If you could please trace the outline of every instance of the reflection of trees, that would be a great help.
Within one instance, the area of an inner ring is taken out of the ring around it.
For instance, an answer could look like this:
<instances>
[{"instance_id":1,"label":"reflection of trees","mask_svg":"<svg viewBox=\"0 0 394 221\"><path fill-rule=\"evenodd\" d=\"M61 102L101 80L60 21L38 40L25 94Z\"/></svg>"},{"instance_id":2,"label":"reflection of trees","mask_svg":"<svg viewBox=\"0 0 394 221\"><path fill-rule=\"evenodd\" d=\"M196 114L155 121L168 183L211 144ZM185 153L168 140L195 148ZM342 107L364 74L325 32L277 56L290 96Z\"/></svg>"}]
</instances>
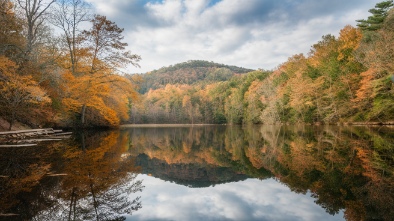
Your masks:
<instances>
[{"instance_id":1,"label":"reflection of trees","mask_svg":"<svg viewBox=\"0 0 394 221\"><path fill-rule=\"evenodd\" d=\"M121 220L123 214L130 214L142 207L139 197L132 199L131 194L143 190L142 182L135 180L137 169L134 165L134 160L128 152L127 137L121 136L116 132L103 132L101 133L81 134L80 139L66 143L49 145L30 155L38 155L25 166L31 170L29 176L23 175L15 178L14 183L22 182L25 189L15 189L11 184L5 187L7 191L17 195L9 198L15 201L12 205L6 201L6 205L11 205L0 213L15 213L19 214L18 218L41 220ZM27 179L34 179L34 185L23 181ZM30 157L22 156L21 163ZM11 180L9 177L1 180ZM31 168L37 168L37 172ZM30 194L23 194L30 191ZM33 171L35 175L30 175Z\"/></svg>"},{"instance_id":2,"label":"reflection of trees","mask_svg":"<svg viewBox=\"0 0 394 221\"><path fill-rule=\"evenodd\" d=\"M393 176L394 167L392 158L394 149L393 130L382 128L329 127L281 127L281 141L266 149L262 155L265 167L274 172L281 182L285 183L294 191L304 193L309 190L316 199L316 203L320 205L332 214L336 213L341 209L345 209L345 215L348 220L364 220L378 217L383 220L390 220L394 215L390 209L394 205ZM273 140L273 134L265 132L262 128L262 135L264 140ZM272 164L272 159L276 160Z\"/></svg>"},{"instance_id":3,"label":"reflection of trees","mask_svg":"<svg viewBox=\"0 0 394 221\"><path fill-rule=\"evenodd\" d=\"M178 163L187 163L214 164L215 162L210 153L212 149L221 149L224 145L224 133L225 127L221 126L215 127L200 127L189 127L181 128L177 127L171 128L133 128L129 130L124 130L123 133L129 137L130 143L133 147L133 153L138 154L143 153L147 155L151 158L157 158L163 160L169 164ZM218 139L219 136L222 139Z\"/></svg>"},{"instance_id":4,"label":"reflection of trees","mask_svg":"<svg viewBox=\"0 0 394 221\"><path fill-rule=\"evenodd\" d=\"M272 126L216 127L174 128L135 128L124 132L129 136L135 156L145 154L154 162L166 163L165 171L180 165L202 165L201 168L209 166L229 168L235 173L242 174L252 177L265 178L270 177L271 173L281 182L297 193L311 193L317 203L329 213L334 214L344 209L346 220L367 220L371 219L390 220L394 213L391 208L394 204L394 177L394 130L385 128L343 127L326 126L322 127L314 127L313 126ZM180 179L174 176L167 179Z\"/></svg>"},{"instance_id":5,"label":"reflection of trees","mask_svg":"<svg viewBox=\"0 0 394 221\"><path fill-rule=\"evenodd\" d=\"M130 141L133 147L135 155L145 154L151 159L158 159L168 164L189 165L194 164L196 168L216 166L214 167L231 168L236 173L241 173L250 176L264 178L271 176L269 172L263 168L256 168L247 156L247 148L244 146L248 143L240 127L210 126L204 126L202 127L168 128L133 128L123 132L130 137ZM250 141L252 146L257 144L260 136L255 134L255 141Z\"/></svg>"},{"instance_id":6,"label":"reflection of trees","mask_svg":"<svg viewBox=\"0 0 394 221\"><path fill-rule=\"evenodd\" d=\"M23 205L20 198L15 197L25 193L33 191L39 184L38 180L41 180L50 169L52 165L47 161L52 152L43 147L37 147L33 149L32 147L21 147L19 148L0 148L0 214L14 214L16 213L9 210L20 210Z\"/></svg>"},{"instance_id":7,"label":"reflection of trees","mask_svg":"<svg viewBox=\"0 0 394 221\"><path fill-rule=\"evenodd\" d=\"M38 147L0 148L0 214L16 213L20 216L7 217L8 220L113 220L122 220L122 214L130 214L142 206L139 197L130 197L134 192L142 190L142 182L135 180L134 156L145 155L153 173L156 166L161 165L163 174L172 180L188 183L189 179L198 185L198 178L203 177L207 183L213 180L218 183L242 179L246 176L264 179L273 175L292 190L299 193L311 192L317 203L332 214L344 209L346 220L390 220L394 215L392 208L394 204L394 158L394 130L385 128L341 127L311 127L307 126L289 127L266 126L260 127L217 127L161 128L136 128L119 132L106 132L85 134L73 141L43 145ZM199 186L206 186L210 184L203 183Z\"/></svg>"}]
</instances>

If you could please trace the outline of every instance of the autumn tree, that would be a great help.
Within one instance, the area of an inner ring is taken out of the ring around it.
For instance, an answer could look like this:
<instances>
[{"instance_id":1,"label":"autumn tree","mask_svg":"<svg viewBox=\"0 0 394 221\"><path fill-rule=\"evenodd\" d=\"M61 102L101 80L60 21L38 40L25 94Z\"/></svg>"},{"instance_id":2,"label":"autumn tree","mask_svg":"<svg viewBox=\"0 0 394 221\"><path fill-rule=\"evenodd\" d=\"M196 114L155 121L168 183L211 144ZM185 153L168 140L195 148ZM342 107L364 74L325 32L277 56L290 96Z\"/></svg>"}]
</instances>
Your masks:
<instances>
[{"instance_id":1,"label":"autumn tree","mask_svg":"<svg viewBox=\"0 0 394 221\"><path fill-rule=\"evenodd\" d=\"M227 122L228 120L225 116L225 101L226 97L230 95L230 83L228 82L220 82L210 85L206 88L208 97L209 97L209 101L212 107L211 110L212 114L213 122L214 123L222 124Z\"/></svg>"},{"instance_id":2,"label":"autumn tree","mask_svg":"<svg viewBox=\"0 0 394 221\"><path fill-rule=\"evenodd\" d=\"M20 57L24 43L24 39L22 34L23 30L22 21L16 14L14 10L14 5L12 1L8 0L0 0L0 54L4 55L10 58L15 61Z\"/></svg>"},{"instance_id":3,"label":"autumn tree","mask_svg":"<svg viewBox=\"0 0 394 221\"><path fill-rule=\"evenodd\" d=\"M17 69L17 65L4 56L0 56L0 103L2 107L0 111L1 115L6 117L9 122L9 130L11 130L14 122L20 114L26 112L26 109L34 105L39 105L49 103L50 101L49 97L45 93L32 78L31 76L21 76L16 73Z\"/></svg>"},{"instance_id":4,"label":"autumn tree","mask_svg":"<svg viewBox=\"0 0 394 221\"><path fill-rule=\"evenodd\" d=\"M62 31L64 35L63 41L64 41L68 52L69 62L69 66L66 68L70 68L73 75L77 74L78 70L78 65L80 49L82 41L80 34L81 34L81 30L79 26L85 22L89 21L91 16L89 10L88 5L85 1L81 0L59 0L56 4L52 11L50 18L50 22L56 27Z\"/></svg>"},{"instance_id":5,"label":"autumn tree","mask_svg":"<svg viewBox=\"0 0 394 221\"><path fill-rule=\"evenodd\" d=\"M185 95L183 98L182 103L182 108L184 108L189 117L191 121L191 124L194 124L193 107L191 101L191 97L189 95Z\"/></svg>"},{"instance_id":6,"label":"autumn tree","mask_svg":"<svg viewBox=\"0 0 394 221\"><path fill-rule=\"evenodd\" d=\"M128 44L122 41L124 37L123 37L122 33L125 29L120 28L113 22L109 20L104 16L100 15L95 15L91 21L92 25L91 29L82 33L88 46L91 55L90 62L91 63L89 72L92 74L107 69L114 71L119 71L119 68L123 68L130 64L138 67L138 63L141 58L137 55L125 50Z\"/></svg>"},{"instance_id":7,"label":"autumn tree","mask_svg":"<svg viewBox=\"0 0 394 221\"><path fill-rule=\"evenodd\" d=\"M114 22L107 20L105 16L95 15L93 20L91 20L92 26L90 30L82 32L83 38L88 46L87 49L87 53L85 56L90 64L88 64L88 70L84 70L85 75L84 78L100 78L100 82L95 83L99 85L104 84L112 84L116 87L125 83L131 83L126 79L122 79L114 75L120 68L124 68L130 64L138 67L138 61L140 60L140 56L133 54L129 51L124 50L128 43L122 42L123 38L122 34L123 30L117 26ZM131 89L133 85L129 84L126 86L120 86L120 88L125 89L125 92L129 92L129 96L135 96L134 90ZM82 103L81 116L81 122L84 126L85 118L86 104ZM125 88L130 87L130 90Z\"/></svg>"},{"instance_id":8,"label":"autumn tree","mask_svg":"<svg viewBox=\"0 0 394 221\"><path fill-rule=\"evenodd\" d=\"M394 16L394 12L392 8L387 13L380 29L373 31L374 38L369 41L363 41L357 51L357 59L361 62L369 69L361 75L360 85L356 92L355 102L355 106L360 108L363 112L359 114L360 120L371 120L384 121L391 120L394 113L394 108L393 104L394 76L393 78L394 66L392 60L394 44L394 31L392 27Z\"/></svg>"},{"instance_id":9,"label":"autumn tree","mask_svg":"<svg viewBox=\"0 0 394 221\"><path fill-rule=\"evenodd\" d=\"M263 124L274 124L280 122L281 122L281 115L284 116L280 113L288 112L286 111L282 111L284 106L282 101L278 100L277 97L277 91L278 89L274 82L275 72L272 75L265 79L264 80L261 85L260 92L260 97L259 99L262 105L262 110L260 116L260 118Z\"/></svg>"},{"instance_id":10,"label":"autumn tree","mask_svg":"<svg viewBox=\"0 0 394 221\"><path fill-rule=\"evenodd\" d=\"M136 101L136 93L132 82L127 78L118 75L122 70L130 65L138 66L139 56L132 53L126 50L127 43L122 42L123 38L122 34L123 30L117 26L114 22L107 20L105 16L96 15L90 21L92 26L89 30L79 31L78 26L87 21L90 16L86 5L83 1L75 1L71 2L61 1L56 7L55 12L52 16L52 22L63 30L68 51L68 58L61 62L65 68L69 68L69 71L63 72L66 85L63 102L64 106L70 113L79 115L81 126L86 126L86 118L94 119L91 126L95 124L103 126L108 125L114 126L119 124L121 120L127 119L128 115L127 105L130 98ZM93 116L86 117L87 112Z\"/></svg>"},{"instance_id":11,"label":"autumn tree","mask_svg":"<svg viewBox=\"0 0 394 221\"><path fill-rule=\"evenodd\" d=\"M77 114L81 117L80 121L83 126L115 126L119 124L121 120L126 120L128 117L127 103L129 97L136 98L136 94L130 81L123 77L115 74L109 75L85 75L80 77L76 77L69 72L64 73L65 85L64 97L62 102L66 110L73 115ZM90 108L89 112L92 116L86 116L85 114L88 108ZM90 119L90 125L85 125L87 119Z\"/></svg>"}]
</instances>

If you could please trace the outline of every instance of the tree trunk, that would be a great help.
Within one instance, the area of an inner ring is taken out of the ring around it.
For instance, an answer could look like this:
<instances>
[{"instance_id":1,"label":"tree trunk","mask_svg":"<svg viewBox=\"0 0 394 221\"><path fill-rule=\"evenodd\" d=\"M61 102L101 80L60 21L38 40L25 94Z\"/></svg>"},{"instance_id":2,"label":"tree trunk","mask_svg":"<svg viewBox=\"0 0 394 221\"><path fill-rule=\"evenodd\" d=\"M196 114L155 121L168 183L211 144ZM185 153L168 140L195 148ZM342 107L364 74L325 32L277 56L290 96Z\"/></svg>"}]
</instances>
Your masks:
<instances>
[{"instance_id":1,"label":"tree trunk","mask_svg":"<svg viewBox=\"0 0 394 221\"><path fill-rule=\"evenodd\" d=\"M11 131L12 129L13 124L15 117L15 112L12 112L11 117L9 121L9 126L8 130Z\"/></svg>"},{"instance_id":2,"label":"tree trunk","mask_svg":"<svg viewBox=\"0 0 394 221\"><path fill-rule=\"evenodd\" d=\"M92 178L91 180L90 187L92 195L93 201L93 205L95 212L96 216L96 220L99 221L99 216L97 208L98 208L98 202L97 202L95 193L93 187Z\"/></svg>"},{"instance_id":3,"label":"tree trunk","mask_svg":"<svg viewBox=\"0 0 394 221\"><path fill-rule=\"evenodd\" d=\"M9 123L9 127L8 130L11 131L12 130L13 120L11 119Z\"/></svg>"},{"instance_id":4,"label":"tree trunk","mask_svg":"<svg viewBox=\"0 0 394 221\"><path fill-rule=\"evenodd\" d=\"M70 207L68 219L69 221L73 220L71 218L74 200L76 201L75 190L76 192L76 187L73 187L72 190L70 203ZM74 205L74 221L75 219L75 203Z\"/></svg>"},{"instance_id":5,"label":"tree trunk","mask_svg":"<svg viewBox=\"0 0 394 221\"><path fill-rule=\"evenodd\" d=\"M86 105L85 103L82 107L81 112L81 126L84 127L85 123L85 117L86 109Z\"/></svg>"}]
</instances>

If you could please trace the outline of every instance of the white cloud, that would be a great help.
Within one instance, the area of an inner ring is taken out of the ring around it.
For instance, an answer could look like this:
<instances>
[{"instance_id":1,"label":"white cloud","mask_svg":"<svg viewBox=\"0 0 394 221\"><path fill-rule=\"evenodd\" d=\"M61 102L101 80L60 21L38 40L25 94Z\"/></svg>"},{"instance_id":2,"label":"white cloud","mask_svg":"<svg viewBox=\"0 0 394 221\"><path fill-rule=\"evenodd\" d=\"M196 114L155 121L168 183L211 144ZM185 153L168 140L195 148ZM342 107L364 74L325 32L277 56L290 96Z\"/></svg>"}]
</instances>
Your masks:
<instances>
[{"instance_id":1,"label":"white cloud","mask_svg":"<svg viewBox=\"0 0 394 221\"><path fill-rule=\"evenodd\" d=\"M181 0L167 0L162 3L156 2L158 3L147 3L146 7L151 15L160 21L162 21L172 23L179 21L181 17L180 11L182 10L182 4Z\"/></svg>"},{"instance_id":2,"label":"white cloud","mask_svg":"<svg viewBox=\"0 0 394 221\"><path fill-rule=\"evenodd\" d=\"M129 45L129 49L142 56L141 69L132 69L131 72L145 72L165 66L194 59L205 60L257 69L258 68L270 69L274 68L291 56L295 54L308 52L311 45L317 42L323 35L330 34L337 35L346 24L356 25L355 19L365 18L369 15L368 9L372 8L380 0L350 0L345 2L338 0L315 1L311 0L250 0L246 1L236 0L198 0L167 0L159 1L137 0L130 1L124 0L89 0L96 9L98 13L103 14L125 29L126 40Z\"/></svg>"}]
</instances>

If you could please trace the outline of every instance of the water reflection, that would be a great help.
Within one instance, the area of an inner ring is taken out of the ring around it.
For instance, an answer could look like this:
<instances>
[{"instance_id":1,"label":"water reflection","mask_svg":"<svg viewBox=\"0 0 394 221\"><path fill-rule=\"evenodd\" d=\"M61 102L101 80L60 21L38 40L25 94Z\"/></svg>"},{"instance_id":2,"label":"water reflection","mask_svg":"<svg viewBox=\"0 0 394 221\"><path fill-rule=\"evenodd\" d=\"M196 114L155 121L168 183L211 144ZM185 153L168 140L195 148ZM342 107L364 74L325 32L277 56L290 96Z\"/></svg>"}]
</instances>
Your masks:
<instances>
[{"instance_id":1,"label":"water reflection","mask_svg":"<svg viewBox=\"0 0 394 221\"><path fill-rule=\"evenodd\" d=\"M171 182L166 182L162 180L151 176L143 175L139 175L144 181L145 188L141 196L143 203L142 209L136 212L126 220L134 221L139 220L186 220L190 221L211 220L262 221L280 220L281 221L314 221L318 220L331 221L336 221L343 220L343 211L335 216L327 214L324 209L314 203L310 193L304 195L292 192L284 185L271 178L262 180L250 178L246 180L235 182L225 183L203 188L191 188Z\"/></svg>"},{"instance_id":2,"label":"water reflection","mask_svg":"<svg viewBox=\"0 0 394 221\"><path fill-rule=\"evenodd\" d=\"M343 210L346 220L391 220L394 215L392 208L394 201L393 174L394 130L389 128L341 127L278 127L274 126L250 127L210 127L166 128L128 128L123 130L130 138L130 142L133 147L133 155L139 158L139 163L144 171L162 179L193 187L198 187L203 185L196 183L202 179L209 180L211 184L216 184L245 179L235 177L240 174L249 177L264 179L272 177L289 187L293 192L304 194L310 192L316 203L329 214L334 215ZM224 176L218 176L218 170L227 171Z\"/></svg>"},{"instance_id":3,"label":"water reflection","mask_svg":"<svg viewBox=\"0 0 394 221\"><path fill-rule=\"evenodd\" d=\"M1 201L0 208L0 218L7 220L124 220L124 214L129 214L141 208L140 198L131 194L143 190L142 181L135 179L137 170L134 166L134 159L129 156L127 148L127 138L120 136L119 132L103 132L99 133L82 133L75 137L77 139L66 142L59 142L44 144L37 147L5 148L0 149L1 186L0 197Z\"/></svg>"},{"instance_id":4,"label":"water reflection","mask_svg":"<svg viewBox=\"0 0 394 221\"><path fill-rule=\"evenodd\" d=\"M34 147L0 148L0 219L11 220L143 220L149 219L190 220L342 220L378 220L391 220L394 215L392 208L394 204L394 130L390 128L341 127L229 126L197 126L191 127L147 128L124 128L118 131L94 132L76 134L75 138L66 142L53 142Z\"/></svg>"}]
</instances>

